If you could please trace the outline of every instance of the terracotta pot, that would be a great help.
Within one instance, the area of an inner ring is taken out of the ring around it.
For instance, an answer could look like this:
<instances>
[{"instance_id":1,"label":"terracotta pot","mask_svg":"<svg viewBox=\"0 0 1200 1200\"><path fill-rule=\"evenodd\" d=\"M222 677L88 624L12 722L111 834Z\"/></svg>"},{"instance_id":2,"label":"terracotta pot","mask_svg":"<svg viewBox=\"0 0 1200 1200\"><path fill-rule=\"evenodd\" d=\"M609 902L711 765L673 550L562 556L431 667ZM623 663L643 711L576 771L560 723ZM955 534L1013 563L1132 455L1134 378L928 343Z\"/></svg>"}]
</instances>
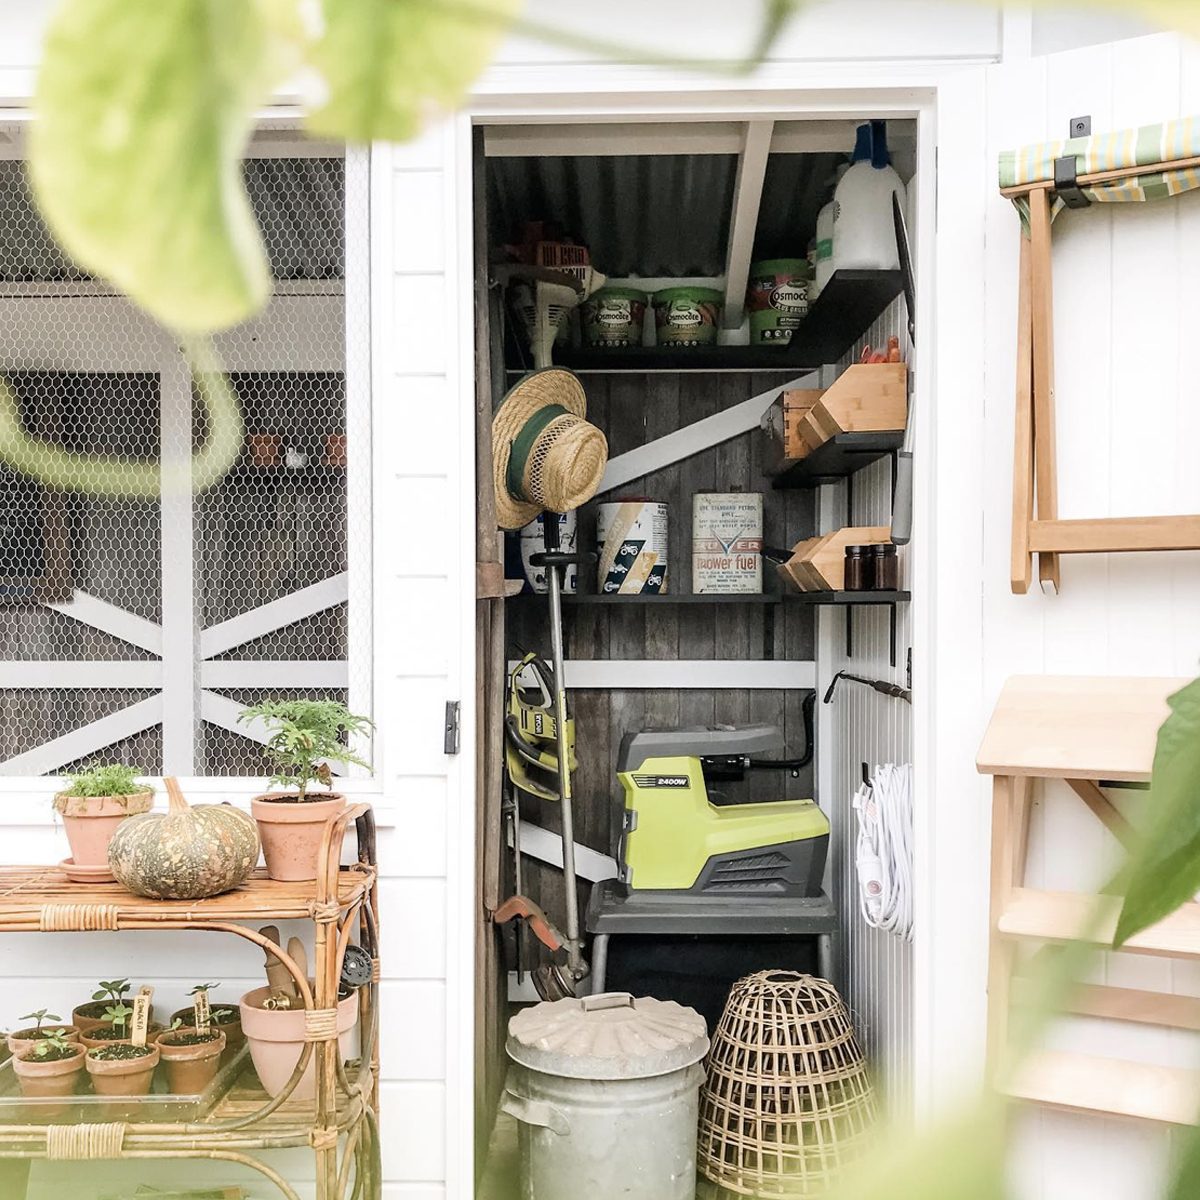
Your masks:
<instances>
[{"instance_id":1,"label":"terracotta pot","mask_svg":"<svg viewBox=\"0 0 1200 1200\"><path fill-rule=\"evenodd\" d=\"M149 789L126 796L76 797L61 793L54 798L54 808L62 817L74 865L83 868L107 868L109 842L118 825L129 816L148 812L153 805L153 792ZM113 881L112 873L106 873L105 878Z\"/></svg>"},{"instance_id":2,"label":"terracotta pot","mask_svg":"<svg viewBox=\"0 0 1200 1200\"><path fill-rule=\"evenodd\" d=\"M295 801L295 793L269 793L252 798L252 814L257 823L267 871L270 878L279 881L308 881L316 878L321 844L327 822L341 813L346 806L346 797L335 793L316 800Z\"/></svg>"},{"instance_id":3,"label":"terracotta pot","mask_svg":"<svg viewBox=\"0 0 1200 1200\"><path fill-rule=\"evenodd\" d=\"M280 1011L265 1009L261 1006L273 990L268 986L255 989L245 994L240 1001L241 1021L256 1071L265 1090L273 1097L282 1091L299 1061L305 1042L305 1010L301 1008ZM343 1060L352 1057L355 1049L353 1031L358 1015L358 995L353 992L337 1003L337 1024L339 1051ZM315 1045L314 1053L292 1095L292 1099L312 1099L315 1095Z\"/></svg>"},{"instance_id":4,"label":"terracotta pot","mask_svg":"<svg viewBox=\"0 0 1200 1200\"><path fill-rule=\"evenodd\" d=\"M78 1006L72 1011L71 1024L83 1035L94 1029L111 1025L111 1021L102 1015L105 1008L109 1005L109 1001L88 1001Z\"/></svg>"},{"instance_id":5,"label":"terracotta pot","mask_svg":"<svg viewBox=\"0 0 1200 1200\"><path fill-rule=\"evenodd\" d=\"M219 1009L227 1009L235 1015L231 1021L218 1022L214 1018L211 1023L213 1028L219 1029L225 1035L225 1048L222 1058L222 1065L231 1060L245 1043L245 1036L241 1026L240 1011L237 1006L220 1001L211 1002L211 1008L214 1012ZM171 1024L178 1020L185 1025L194 1025L194 1008L188 1007L176 1011L171 1018Z\"/></svg>"},{"instance_id":6,"label":"terracotta pot","mask_svg":"<svg viewBox=\"0 0 1200 1200\"><path fill-rule=\"evenodd\" d=\"M216 1076L226 1042L224 1033L217 1030L213 1040L196 1044L176 1044L179 1037L196 1034L196 1028L186 1026L163 1033L156 1044L167 1069L169 1092L176 1095L194 1095L204 1092Z\"/></svg>"},{"instance_id":7,"label":"terracotta pot","mask_svg":"<svg viewBox=\"0 0 1200 1200\"><path fill-rule=\"evenodd\" d=\"M148 1045L146 1054L137 1058L108 1060L94 1058L95 1050L89 1050L86 1055L85 1064L96 1094L106 1096L140 1096L149 1093L155 1069L161 1056L157 1045Z\"/></svg>"},{"instance_id":8,"label":"terracotta pot","mask_svg":"<svg viewBox=\"0 0 1200 1200\"><path fill-rule=\"evenodd\" d=\"M75 1046L77 1052L69 1058L45 1061L34 1058L13 1056L12 1066L20 1084L22 1094L27 1097L64 1097L73 1095L83 1068L85 1049L81 1046Z\"/></svg>"},{"instance_id":9,"label":"terracotta pot","mask_svg":"<svg viewBox=\"0 0 1200 1200\"><path fill-rule=\"evenodd\" d=\"M14 1058L27 1056L36 1046L41 1039L39 1033L43 1035L52 1032L57 1032L63 1035L68 1042L77 1044L80 1039L80 1031L76 1027L68 1025L49 1025L41 1027L40 1031L35 1027L15 1031L7 1035L7 1044L10 1052Z\"/></svg>"}]
</instances>

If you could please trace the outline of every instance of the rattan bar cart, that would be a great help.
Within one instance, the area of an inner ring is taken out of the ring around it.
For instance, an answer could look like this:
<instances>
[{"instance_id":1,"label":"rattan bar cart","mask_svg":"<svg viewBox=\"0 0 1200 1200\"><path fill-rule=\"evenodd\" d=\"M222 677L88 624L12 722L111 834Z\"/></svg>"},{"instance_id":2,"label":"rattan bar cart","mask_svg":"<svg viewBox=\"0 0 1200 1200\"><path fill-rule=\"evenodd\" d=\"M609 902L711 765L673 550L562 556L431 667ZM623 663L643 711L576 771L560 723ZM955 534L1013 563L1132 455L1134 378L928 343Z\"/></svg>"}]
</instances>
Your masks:
<instances>
[{"instance_id":1,"label":"rattan bar cart","mask_svg":"<svg viewBox=\"0 0 1200 1200\"><path fill-rule=\"evenodd\" d=\"M378 1127L378 992L379 986L375 830L371 807L358 803L328 823L322 844L320 877L315 881L288 883L269 880L261 870L235 891L203 901L158 901L134 897L118 884L73 884L56 868L26 867L0 868L0 933L154 930L207 930L239 935L273 955L289 970L305 1006L305 1045L290 1079L276 1098L267 1097L247 1059L233 1084L204 1112L187 1121L141 1120L135 1110L120 1121L9 1123L0 1104L0 1192L6 1200L19 1200L25 1194L31 1160L146 1159L211 1159L236 1163L260 1173L288 1200L300 1200L296 1189L254 1151L310 1146L315 1157L316 1200L378 1200L381 1190ZM359 989L360 1060L349 1068L339 1056L336 1007L343 956L352 941L368 952L372 961L372 980ZM311 920L315 927L314 979L312 985L287 952L249 926L283 920ZM291 1098L312 1059L315 1063L315 1097L309 1101ZM357 862L340 867L343 842L352 823L357 831Z\"/></svg>"}]
</instances>

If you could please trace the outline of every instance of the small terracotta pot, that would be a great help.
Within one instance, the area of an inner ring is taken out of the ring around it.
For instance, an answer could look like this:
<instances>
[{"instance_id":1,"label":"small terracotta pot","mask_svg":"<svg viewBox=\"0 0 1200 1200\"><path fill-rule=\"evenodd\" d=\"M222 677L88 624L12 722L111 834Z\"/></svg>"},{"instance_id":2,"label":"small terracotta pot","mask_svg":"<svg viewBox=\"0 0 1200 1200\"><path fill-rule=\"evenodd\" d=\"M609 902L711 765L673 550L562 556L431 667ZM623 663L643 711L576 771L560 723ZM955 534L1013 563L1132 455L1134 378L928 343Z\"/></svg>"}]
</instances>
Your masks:
<instances>
[{"instance_id":1,"label":"small terracotta pot","mask_svg":"<svg viewBox=\"0 0 1200 1200\"><path fill-rule=\"evenodd\" d=\"M7 1035L7 1044L10 1052L14 1058L25 1057L35 1048L44 1035L57 1031L70 1043L79 1044L80 1032L76 1027L69 1025L42 1026L39 1031L35 1026L15 1031Z\"/></svg>"},{"instance_id":2,"label":"small terracotta pot","mask_svg":"<svg viewBox=\"0 0 1200 1200\"><path fill-rule=\"evenodd\" d=\"M55 796L53 807L62 817L74 864L82 868L108 868L108 845L118 825L129 816L149 812L153 802L153 790L147 789L127 796L77 797L61 793ZM108 872L104 877L110 881L115 878Z\"/></svg>"},{"instance_id":3,"label":"small terracotta pot","mask_svg":"<svg viewBox=\"0 0 1200 1200\"><path fill-rule=\"evenodd\" d=\"M283 462L282 447L282 439L278 434L264 433L248 433L246 437L246 450L249 463L256 467L270 467L279 465Z\"/></svg>"},{"instance_id":4,"label":"small terracotta pot","mask_svg":"<svg viewBox=\"0 0 1200 1200\"><path fill-rule=\"evenodd\" d=\"M225 1037L225 1050L222 1057L222 1065L232 1059L245 1042L245 1036L241 1026L240 1011L236 1005L218 1001L210 1002L211 1010L226 1009L234 1013L234 1020L226 1022L219 1022L213 1018L211 1023L213 1028L221 1030ZM185 1025L194 1025L194 1007L188 1007L176 1011L171 1018L171 1024L178 1020Z\"/></svg>"},{"instance_id":5,"label":"small terracotta pot","mask_svg":"<svg viewBox=\"0 0 1200 1200\"><path fill-rule=\"evenodd\" d=\"M88 1001L78 1006L72 1011L71 1024L83 1035L96 1028L109 1026L112 1022L101 1014L108 1005L109 1001Z\"/></svg>"},{"instance_id":6,"label":"small terracotta pot","mask_svg":"<svg viewBox=\"0 0 1200 1200\"><path fill-rule=\"evenodd\" d=\"M167 1069L169 1092L176 1095L194 1095L204 1092L216 1076L226 1041L224 1033L215 1029L216 1035L211 1041L195 1044L175 1044L178 1037L196 1034L196 1027L183 1027L162 1033L156 1044Z\"/></svg>"},{"instance_id":7,"label":"small terracotta pot","mask_svg":"<svg viewBox=\"0 0 1200 1200\"><path fill-rule=\"evenodd\" d=\"M268 986L252 990L243 996L240 1003L241 1020L255 1069L265 1090L272 1098L282 1091L299 1061L305 1042L305 1010L301 1008L286 1010L268 1010L261 1006L273 990ZM343 1060L354 1056L353 1030L358 1018L358 992L352 992L337 1003L337 1025L339 1052ZM307 1100L316 1096L315 1045L313 1054L292 1095L292 1099Z\"/></svg>"},{"instance_id":8,"label":"small terracotta pot","mask_svg":"<svg viewBox=\"0 0 1200 1200\"><path fill-rule=\"evenodd\" d=\"M252 798L252 814L257 823L267 871L270 878L279 881L308 881L317 878L318 858L326 823L344 810L347 802L344 796L336 793L314 800L296 801L294 793L269 793Z\"/></svg>"},{"instance_id":9,"label":"small terracotta pot","mask_svg":"<svg viewBox=\"0 0 1200 1200\"><path fill-rule=\"evenodd\" d=\"M82 1046L75 1046L77 1052L69 1058L47 1061L34 1058L14 1056L12 1066L20 1084L22 1094L27 1097L64 1097L73 1095L83 1068L85 1051Z\"/></svg>"},{"instance_id":10,"label":"small terracotta pot","mask_svg":"<svg viewBox=\"0 0 1200 1200\"><path fill-rule=\"evenodd\" d=\"M94 1049L86 1053L85 1064L96 1094L106 1096L140 1096L149 1093L155 1069L161 1056L157 1045L147 1045L147 1054L137 1058L108 1060L94 1058Z\"/></svg>"}]
</instances>

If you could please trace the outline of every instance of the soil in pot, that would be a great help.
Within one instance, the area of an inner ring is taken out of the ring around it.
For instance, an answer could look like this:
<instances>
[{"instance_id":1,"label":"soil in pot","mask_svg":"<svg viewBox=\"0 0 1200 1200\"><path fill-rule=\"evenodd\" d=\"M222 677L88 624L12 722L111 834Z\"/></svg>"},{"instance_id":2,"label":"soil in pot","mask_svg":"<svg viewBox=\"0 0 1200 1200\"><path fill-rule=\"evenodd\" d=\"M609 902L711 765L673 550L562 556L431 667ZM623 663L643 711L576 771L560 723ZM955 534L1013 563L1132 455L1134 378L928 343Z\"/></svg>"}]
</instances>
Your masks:
<instances>
[{"instance_id":1,"label":"soil in pot","mask_svg":"<svg viewBox=\"0 0 1200 1200\"><path fill-rule=\"evenodd\" d=\"M132 1030L125 1026L118 1027L111 1025L104 1025L80 1034L79 1041L87 1050L95 1047L131 1042ZM147 1034L147 1043L154 1043L163 1031L163 1025L151 1022Z\"/></svg>"},{"instance_id":2,"label":"soil in pot","mask_svg":"<svg viewBox=\"0 0 1200 1200\"><path fill-rule=\"evenodd\" d=\"M47 1047L44 1055L28 1056L14 1056L12 1066L19 1082L22 1094L27 1097L66 1097L74 1094L84 1065L85 1048L77 1044L71 1044L65 1048Z\"/></svg>"},{"instance_id":3,"label":"soil in pot","mask_svg":"<svg viewBox=\"0 0 1200 1200\"><path fill-rule=\"evenodd\" d=\"M40 1027L31 1027L15 1031L7 1035L7 1045L14 1058L26 1056L35 1048L38 1042L55 1033L59 1034L71 1043L78 1043L80 1034L76 1027L67 1025L44 1025Z\"/></svg>"},{"instance_id":4,"label":"soil in pot","mask_svg":"<svg viewBox=\"0 0 1200 1200\"><path fill-rule=\"evenodd\" d=\"M157 1044L138 1047L126 1042L120 1042L109 1045L95 1047L87 1051L85 1063L96 1094L106 1096L141 1096L149 1092L160 1054Z\"/></svg>"},{"instance_id":5,"label":"soil in pot","mask_svg":"<svg viewBox=\"0 0 1200 1200\"><path fill-rule=\"evenodd\" d=\"M300 1058L305 1042L305 1011L303 1007L285 1010L270 1010L262 1007L273 990L268 986L255 989L245 994L240 1003L241 1020L255 1069L264 1088L272 1097L279 1094L288 1082ZM358 1017L358 993L352 991L337 1003L337 1025L339 1053L343 1061L353 1057L355 1050L353 1031ZM292 1095L292 1099L312 1099L315 1095L315 1056L309 1062Z\"/></svg>"},{"instance_id":6,"label":"soil in pot","mask_svg":"<svg viewBox=\"0 0 1200 1200\"><path fill-rule=\"evenodd\" d=\"M156 1044L168 1072L168 1092L178 1095L192 1095L204 1092L216 1076L226 1042L225 1035L220 1030L214 1029L202 1033L194 1027L183 1027L163 1033Z\"/></svg>"},{"instance_id":7,"label":"soil in pot","mask_svg":"<svg viewBox=\"0 0 1200 1200\"><path fill-rule=\"evenodd\" d=\"M124 796L80 797L59 793L54 800L54 808L62 817L74 864L83 867L108 867L108 844L118 825L129 816L150 811L153 800L153 791L147 790Z\"/></svg>"},{"instance_id":8,"label":"soil in pot","mask_svg":"<svg viewBox=\"0 0 1200 1200\"><path fill-rule=\"evenodd\" d=\"M245 1036L242 1029L239 1008L219 1001L212 1001L211 1005L210 1016L212 1026L219 1029L225 1036L225 1048L222 1058L222 1065L230 1061L245 1042ZM178 1010L172 1014L171 1024L174 1028L177 1021L182 1025L190 1026L194 1024L195 1014L193 1006Z\"/></svg>"},{"instance_id":9,"label":"soil in pot","mask_svg":"<svg viewBox=\"0 0 1200 1200\"><path fill-rule=\"evenodd\" d=\"M323 795L318 798L301 800L297 793L269 793L252 798L251 807L253 816L257 822L268 874L272 879L282 881L306 881L315 879L318 871L318 858L325 828L328 822L339 815L346 807L346 798L338 793Z\"/></svg>"},{"instance_id":10,"label":"soil in pot","mask_svg":"<svg viewBox=\"0 0 1200 1200\"><path fill-rule=\"evenodd\" d=\"M98 1028L112 1026L112 1020L105 1015L108 1009L114 1005L112 1000L106 999L97 1001L90 1001L75 1007L72 1011L71 1024L79 1031L81 1035L85 1035Z\"/></svg>"}]
</instances>

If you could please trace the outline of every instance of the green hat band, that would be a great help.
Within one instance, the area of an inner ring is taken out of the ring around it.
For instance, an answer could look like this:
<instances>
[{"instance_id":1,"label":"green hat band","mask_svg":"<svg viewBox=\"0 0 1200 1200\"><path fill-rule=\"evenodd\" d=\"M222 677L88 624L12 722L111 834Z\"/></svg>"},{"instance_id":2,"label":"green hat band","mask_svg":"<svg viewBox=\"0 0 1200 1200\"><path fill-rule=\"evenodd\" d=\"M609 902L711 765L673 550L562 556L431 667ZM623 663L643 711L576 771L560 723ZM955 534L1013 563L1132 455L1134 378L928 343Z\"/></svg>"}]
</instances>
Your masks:
<instances>
[{"instance_id":1,"label":"green hat band","mask_svg":"<svg viewBox=\"0 0 1200 1200\"><path fill-rule=\"evenodd\" d=\"M562 405L548 405L533 414L511 442L510 454L507 466L505 483L510 496L517 500L537 503L536 498L527 496L524 490L524 477L529 458L540 435L553 421L564 415L573 415Z\"/></svg>"}]
</instances>

